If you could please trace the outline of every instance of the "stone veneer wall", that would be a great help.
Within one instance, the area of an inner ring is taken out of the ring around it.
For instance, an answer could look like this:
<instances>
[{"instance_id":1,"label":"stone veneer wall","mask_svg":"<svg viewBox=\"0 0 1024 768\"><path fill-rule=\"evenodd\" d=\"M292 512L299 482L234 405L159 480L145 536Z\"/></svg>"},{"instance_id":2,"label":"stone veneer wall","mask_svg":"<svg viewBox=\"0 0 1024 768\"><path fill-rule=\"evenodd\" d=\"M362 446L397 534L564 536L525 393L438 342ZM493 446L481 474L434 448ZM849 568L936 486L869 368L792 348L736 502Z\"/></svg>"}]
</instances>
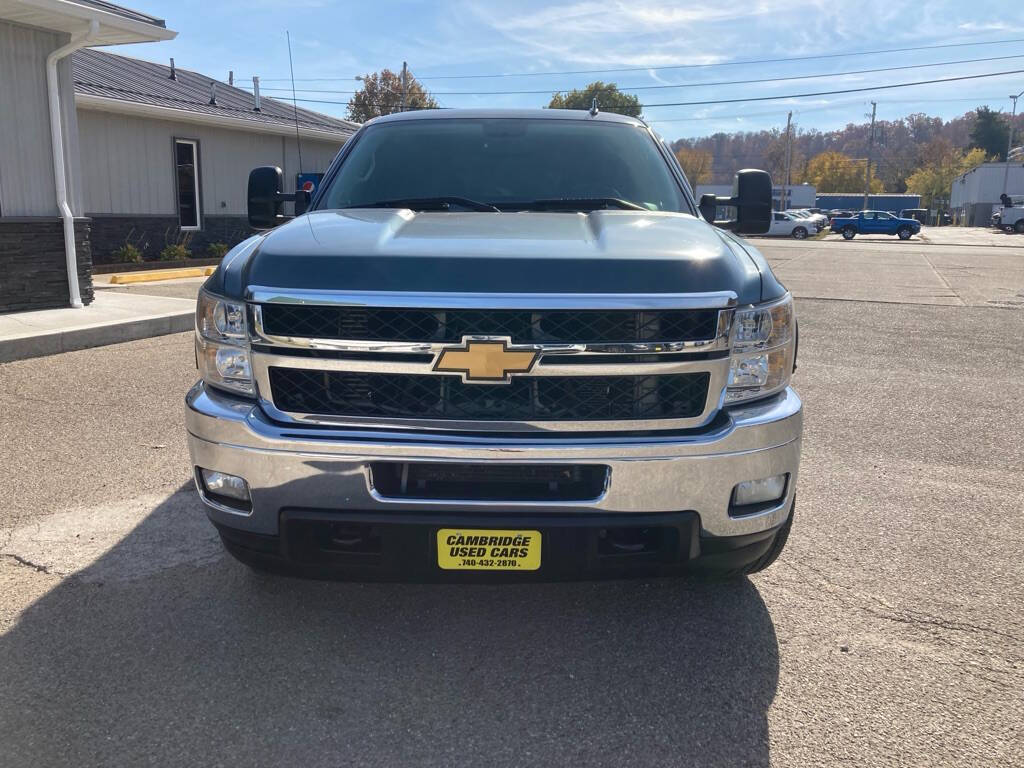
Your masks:
<instances>
[{"instance_id":1,"label":"stone veneer wall","mask_svg":"<svg viewBox=\"0 0 1024 768\"><path fill-rule=\"evenodd\" d=\"M70 306L62 222L57 218L28 218L0 218L0 312L5 312L64 307ZM93 301L92 268L90 241L90 223L88 219L75 219L75 230L79 283L83 303L88 304Z\"/></svg>"},{"instance_id":2,"label":"stone veneer wall","mask_svg":"<svg viewBox=\"0 0 1024 768\"><path fill-rule=\"evenodd\" d=\"M231 215L216 216L210 215L202 217L202 230L187 232L180 231L177 217L150 215L134 216L100 215L91 216L91 233L93 260L97 264L114 264L113 253L127 242L136 246L147 260L157 260L162 250L168 245L179 243L185 244L195 258L207 258L207 246L211 243L223 243L231 247L254 233L245 216Z\"/></svg>"}]
</instances>

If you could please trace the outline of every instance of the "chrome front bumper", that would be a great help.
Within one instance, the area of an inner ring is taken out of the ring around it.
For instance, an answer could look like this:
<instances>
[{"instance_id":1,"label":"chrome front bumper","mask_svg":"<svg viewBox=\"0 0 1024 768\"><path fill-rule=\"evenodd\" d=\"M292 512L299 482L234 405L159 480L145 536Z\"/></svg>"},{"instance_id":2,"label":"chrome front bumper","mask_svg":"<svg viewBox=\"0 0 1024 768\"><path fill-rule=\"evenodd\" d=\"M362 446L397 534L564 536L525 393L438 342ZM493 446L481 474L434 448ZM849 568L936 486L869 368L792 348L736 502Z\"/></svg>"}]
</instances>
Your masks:
<instances>
[{"instance_id":1,"label":"chrome front bumper","mask_svg":"<svg viewBox=\"0 0 1024 768\"><path fill-rule=\"evenodd\" d=\"M562 436L555 438L449 435L284 425L269 420L258 405L207 389L200 381L186 395L188 440L193 466L242 476L251 487L252 511L244 514L204 497L212 522L256 534L277 535L282 508L380 512L470 512L635 513L694 511L700 516L702 536L739 536L769 530L785 522L793 501L798 473L802 427L802 402L791 388L767 400L750 405L729 407L711 427L674 436ZM599 498L586 502L513 502L391 499L382 497L372 486L369 463L380 459L405 462L514 463L597 463L611 467L606 490ZM785 495L779 504L742 516L729 515L730 496L736 483L782 474L790 473Z\"/></svg>"}]
</instances>

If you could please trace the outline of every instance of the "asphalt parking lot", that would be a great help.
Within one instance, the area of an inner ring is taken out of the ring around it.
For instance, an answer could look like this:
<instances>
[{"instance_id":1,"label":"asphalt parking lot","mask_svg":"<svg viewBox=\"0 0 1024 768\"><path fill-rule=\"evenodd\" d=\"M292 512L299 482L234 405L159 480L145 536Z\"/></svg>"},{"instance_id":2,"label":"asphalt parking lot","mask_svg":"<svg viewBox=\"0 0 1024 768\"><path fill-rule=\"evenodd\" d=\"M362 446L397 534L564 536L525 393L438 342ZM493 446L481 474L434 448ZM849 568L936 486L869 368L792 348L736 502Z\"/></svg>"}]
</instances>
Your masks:
<instances>
[{"instance_id":1,"label":"asphalt parking lot","mask_svg":"<svg viewBox=\"0 0 1024 768\"><path fill-rule=\"evenodd\" d=\"M194 379L192 336L184 334L0 365L0 459L4 467L0 516L0 763L7 765L601 766L1020 765L1024 760L1024 381L1024 249L924 244L759 240L762 249L796 297L802 339L796 384L808 413L794 533L780 561L762 575L732 583L666 580L505 587L335 584L258 576L225 556L190 487L181 398Z\"/></svg>"}]
</instances>

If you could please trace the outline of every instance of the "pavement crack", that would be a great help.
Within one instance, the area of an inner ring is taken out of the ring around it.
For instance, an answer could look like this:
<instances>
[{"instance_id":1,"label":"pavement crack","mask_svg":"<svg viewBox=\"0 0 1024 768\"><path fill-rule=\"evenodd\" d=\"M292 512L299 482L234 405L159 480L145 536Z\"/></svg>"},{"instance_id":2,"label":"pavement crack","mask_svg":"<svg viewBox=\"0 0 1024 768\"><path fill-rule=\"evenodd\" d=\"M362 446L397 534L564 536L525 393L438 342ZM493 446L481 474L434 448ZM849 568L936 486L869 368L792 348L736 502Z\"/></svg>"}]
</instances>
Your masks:
<instances>
[{"instance_id":1,"label":"pavement crack","mask_svg":"<svg viewBox=\"0 0 1024 768\"><path fill-rule=\"evenodd\" d=\"M0 557L4 557L13 560L20 565L31 568L38 572L45 573L49 575L56 575L50 570L49 566L39 564L13 553L0 553Z\"/></svg>"}]
</instances>

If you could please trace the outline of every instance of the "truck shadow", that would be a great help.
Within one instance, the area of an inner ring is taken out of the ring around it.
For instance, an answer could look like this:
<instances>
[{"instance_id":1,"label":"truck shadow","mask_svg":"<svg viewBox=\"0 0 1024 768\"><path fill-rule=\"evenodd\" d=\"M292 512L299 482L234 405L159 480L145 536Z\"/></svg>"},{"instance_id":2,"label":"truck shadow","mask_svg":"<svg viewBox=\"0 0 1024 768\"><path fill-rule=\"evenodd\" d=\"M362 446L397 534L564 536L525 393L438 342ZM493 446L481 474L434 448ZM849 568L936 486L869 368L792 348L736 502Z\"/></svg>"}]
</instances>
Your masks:
<instances>
[{"instance_id":1,"label":"truck shadow","mask_svg":"<svg viewBox=\"0 0 1024 768\"><path fill-rule=\"evenodd\" d=\"M6 762L12 764L397 765L769 765L767 712L777 688L778 652L772 620L756 588L747 580L727 584L674 580L509 586L396 585L313 582L257 575L225 556L208 556L214 534L187 486L162 503L110 551L33 603L0 640L0 725ZM163 569L152 568L153 545L178 530L180 539L165 546L208 553L192 562L170 558Z\"/></svg>"}]
</instances>

